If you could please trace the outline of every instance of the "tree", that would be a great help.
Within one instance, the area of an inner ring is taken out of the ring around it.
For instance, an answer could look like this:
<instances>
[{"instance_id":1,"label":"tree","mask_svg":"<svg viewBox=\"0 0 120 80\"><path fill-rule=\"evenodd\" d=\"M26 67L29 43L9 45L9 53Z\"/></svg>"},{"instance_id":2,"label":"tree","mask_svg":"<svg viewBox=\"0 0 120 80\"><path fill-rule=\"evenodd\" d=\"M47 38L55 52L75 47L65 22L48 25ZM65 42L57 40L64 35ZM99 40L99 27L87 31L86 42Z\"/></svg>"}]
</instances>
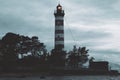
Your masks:
<instances>
[{"instance_id":1,"label":"tree","mask_svg":"<svg viewBox=\"0 0 120 80\"><path fill-rule=\"evenodd\" d=\"M81 47L77 48L78 47L74 46L72 51L69 52L68 55L69 53L68 58L68 65L69 65L74 68L77 68L78 66L82 67L84 63L86 63L88 60L88 51L90 50L86 49L86 47L79 48Z\"/></svg>"},{"instance_id":2,"label":"tree","mask_svg":"<svg viewBox=\"0 0 120 80\"><path fill-rule=\"evenodd\" d=\"M17 58L16 49L16 45L19 41L19 35L12 33L8 33L2 38L1 42L2 40L1 52L3 55L3 59L6 61L15 61Z\"/></svg>"},{"instance_id":3,"label":"tree","mask_svg":"<svg viewBox=\"0 0 120 80\"><path fill-rule=\"evenodd\" d=\"M13 33L8 32L10 33L8 33L4 36L0 42L0 53L2 53L2 57L4 62L6 61L7 62L11 62L9 61L15 62L20 59L20 57L17 55L21 55L21 60L22 58L23 60L25 56L23 55L27 54L25 55L30 55L34 57L36 57L40 59L41 59L42 62L44 58L44 62L46 57L47 51L45 47L44 43L42 43L39 41L37 36L34 36L31 38L27 36L20 35Z\"/></svg>"}]
</instances>

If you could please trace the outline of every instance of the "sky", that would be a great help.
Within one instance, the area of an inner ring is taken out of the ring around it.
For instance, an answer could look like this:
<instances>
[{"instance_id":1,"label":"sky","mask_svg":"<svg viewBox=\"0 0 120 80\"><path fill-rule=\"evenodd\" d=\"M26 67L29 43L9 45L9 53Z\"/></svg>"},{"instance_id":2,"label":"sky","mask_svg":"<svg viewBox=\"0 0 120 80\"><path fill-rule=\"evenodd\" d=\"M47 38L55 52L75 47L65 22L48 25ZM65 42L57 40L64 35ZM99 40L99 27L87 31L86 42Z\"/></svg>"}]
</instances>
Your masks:
<instances>
[{"instance_id":1,"label":"sky","mask_svg":"<svg viewBox=\"0 0 120 80\"><path fill-rule=\"evenodd\" d=\"M119 55L120 57L120 51L119 47L120 43L120 26L119 28L120 22L120 0L0 0L0 38L1 38L8 32L12 32L18 34L27 36L31 37L34 36L38 36L41 43L42 41L46 46L48 50L50 50L54 48L54 24L55 20L54 15L54 10L56 10L56 6L57 6L59 2L62 6L65 12L64 22L65 36L65 50L68 51L73 48L73 45L76 45L77 47L81 46L86 46L87 49L89 49L89 55L95 57L96 60L99 60L108 61L115 64L116 69L119 69L120 65L120 60Z\"/></svg>"}]
</instances>

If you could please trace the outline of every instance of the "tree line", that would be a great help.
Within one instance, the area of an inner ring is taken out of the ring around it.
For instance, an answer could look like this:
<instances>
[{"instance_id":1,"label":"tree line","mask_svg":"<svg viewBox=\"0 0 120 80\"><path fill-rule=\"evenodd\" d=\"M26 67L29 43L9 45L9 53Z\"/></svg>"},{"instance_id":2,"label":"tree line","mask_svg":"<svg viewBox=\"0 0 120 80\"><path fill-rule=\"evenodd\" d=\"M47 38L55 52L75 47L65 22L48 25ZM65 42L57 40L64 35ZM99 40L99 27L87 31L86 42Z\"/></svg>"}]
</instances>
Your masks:
<instances>
[{"instance_id":1,"label":"tree line","mask_svg":"<svg viewBox=\"0 0 120 80\"><path fill-rule=\"evenodd\" d=\"M9 32L5 36L4 35L0 41L0 66L3 66L4 68L8 68L16 66L40 66L38 67L44 66L42 67L48 66L46 67L55 66L67 66L65 65L75 68L79 66L81 66L88 61L88 52L89 50L85 47L81 47L77 48L75 45L73 48L74 49L68 52L64 51L58 51L53 49L50 53L48 52L47 51L46 46L42 43L40 42L37 36L34 36L30 37L13 33Z\"/></svg>"}]
</instances>

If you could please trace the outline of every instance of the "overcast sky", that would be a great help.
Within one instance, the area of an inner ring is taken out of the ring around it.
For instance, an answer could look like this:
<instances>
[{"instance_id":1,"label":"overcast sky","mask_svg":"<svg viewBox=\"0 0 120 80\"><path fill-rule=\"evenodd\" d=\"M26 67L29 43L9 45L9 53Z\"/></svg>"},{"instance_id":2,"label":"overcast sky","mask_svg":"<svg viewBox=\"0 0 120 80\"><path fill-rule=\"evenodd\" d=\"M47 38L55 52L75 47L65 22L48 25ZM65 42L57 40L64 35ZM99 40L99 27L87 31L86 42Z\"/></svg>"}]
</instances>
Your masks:
<instances>
[{"instance_id":1,"label":"overcast sky","mask_svg":"<svg viewBox=\"0 0 120 80\"><path fill-rule=\"evenodd\" d=\"M34 36L38 36L40 41L45 43L45 44L50 51L54 46L54 16L53 14L55 9L59 2L60 1L60 3L65 11L65 26L64 24L65 30L65 48L67 51L71 49L73 45L81 46L85 46L90 50L89 52L90 56L94 57L98 60L106 60L115 63L116 65L120 65L120 37L120 0L59 0L9 0L0 0L0 37L2 37L8 32L13 32L21 35L30 36L28 37Z\"/></svg>"}]
</instances>

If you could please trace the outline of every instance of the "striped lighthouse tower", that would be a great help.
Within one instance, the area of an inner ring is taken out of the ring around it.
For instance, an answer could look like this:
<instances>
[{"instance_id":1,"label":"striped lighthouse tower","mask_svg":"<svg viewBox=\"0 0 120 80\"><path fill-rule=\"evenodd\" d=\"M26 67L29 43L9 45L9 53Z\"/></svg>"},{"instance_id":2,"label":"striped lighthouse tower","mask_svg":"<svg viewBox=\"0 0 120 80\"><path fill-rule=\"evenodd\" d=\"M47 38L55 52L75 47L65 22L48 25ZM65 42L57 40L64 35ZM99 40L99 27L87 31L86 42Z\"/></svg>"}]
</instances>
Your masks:
<instances>
[{"instance_id":1,"label":"striped lighthouse tower","mask_svg":"<svg viewBox=\"0 0 120 80\"><path fill-rule=\"evenodd\" d=\"M65 14L63 9L62 11L62 6L59 4L58 4L54 13L55 19L55 42L54 40L55 44L54 42L55 46L54 48L57 50L64 50L64 16Z\"/></svg>"}]
</instances>

